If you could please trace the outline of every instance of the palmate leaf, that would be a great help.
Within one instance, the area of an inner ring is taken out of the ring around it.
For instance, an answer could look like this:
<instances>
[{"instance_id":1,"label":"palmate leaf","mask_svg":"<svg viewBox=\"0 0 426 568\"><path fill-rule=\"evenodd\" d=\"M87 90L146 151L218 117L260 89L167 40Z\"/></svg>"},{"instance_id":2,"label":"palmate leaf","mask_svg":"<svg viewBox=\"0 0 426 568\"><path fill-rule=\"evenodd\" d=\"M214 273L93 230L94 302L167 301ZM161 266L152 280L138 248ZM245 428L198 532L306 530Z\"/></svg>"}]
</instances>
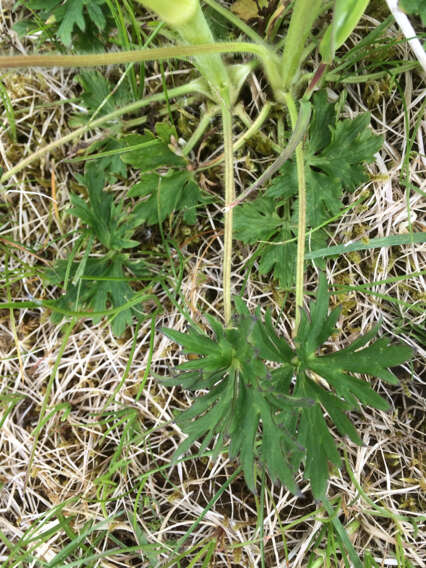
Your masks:
<instances>
[{"instance_id":1,"label":"palmate leaf","mask_svg":"<svg viewBox=\"0 0 426 568\"><path fill-rule=\"evenodd\" d=\"M339 313L337 309L328 314L329 296L325 277L321 275L317 298L311 305L309 314L303 312L294 348L275 331L270 312L262 319L259 309L253 317L241 299L236 299L237 316L232 328L223 328L217 320L208 318L215 337L209 337L195 327L185 334L172 330L163 330L166 335L184 347L185 351L199 357L177 366L177 375L162 382L194 390L204 390L208 392L197 398L191 407L180 414L176 419L188 437L178 450L177 455L187 451L196 440L202 441L202 450L212 443L215 451L220 451L226 439L230 438L229 455L240 459L248 486L254 491L256 481L255 463L265 465L272 478L278 479L296 493L295 475L300 464L304 467L304 478L310 481L313 494L318 499L325 498L330 462L339 468L341 462L339 450L330 431L330 422L335 425L339 434L360 445L362 441L346 413L358 409L359 403L383 410L388 408L388 403L374 391L368 382L350 374L361 373L379 377L393 383L397 380L387 367L401 364L412 355L411 349L404 345L390 345L389 340L382 338L367 346L377 333L377 327L341 351L321 355L322 344L334 333ZM269 362L274 362L275 368L270 368Z\"/></svg>"},{"instance_id":2,"label":"palmate leaf","mask_svg":"<svg viewBox=\"0 0 426 568\"><path fill-rule=\"evenodd\" d=\"M83 15L83 11L86 1L87 0L66 0L66 10L58 30L58 35L66 46L71 46L71 37L75 25L84 33L86 27L86 23Z\"/></svg>"},{"instance_id":3,"label":"palmate leaf","mask_svg":"<svg viewBox=\"0 0 426 568\"><path fill-rule=\"evenodd\" d=\"M295 262L297 246L294 240L294 234L283 225L281 231L275 235L269 244L265 245L259 263L259 274L265 275L271 272L279 284L282 289L293 288L295 280ZM313 251L327 247L328 237L325 231L318 230L306 236L306 250ZM320 268L323 264L321 259L317 259L316 263ZM293 242L285 242L292 239Z\"/></svg>"},{"instance_id":4,"label":"palmate leaf","mask_svg":"<svg viewBox=\"0 0 426 568\"><path fill-rule=\"evenodd\" d=\"M76 274L81 263L62 260L57 261L53 269L46 272L45 277L50 284L62 287L66 286L65 293L52 304L67 311L80 311L85 310L99 312L114 308L118 308L129 301L135 296L135 292L130 285L127 280L131 273L125 273L125 268L130 265L125 255L116 255L112 257L88 258L84 268L84 277L74 282ZM135 306L122 310L112 319L111 328L114 335L120 336L133 321L134 317L139 318L142 314L139 307ZM139 267L137 274L140 279L151 277L146 268ZM64 316L60 313L54 311L51 319L58 324ZM98 323L103 316L92 316L93 323Z\"/></svg>"},{"instance_id":5,"label":"palmate leaf","mask_svg":"<svg viewBox=\"0 0 426 568\"><path fill-rule=\"evenodd\" d=\"M296 341L296 350L298 362L295 395L310 397L317 401L317 409L307 408L301 410L299 442L306 447L306 457L305 478L310 479L314 496L318 498L324 496L328 477L327 460L332 461L337 467L340 462L333 437L325 434L327 426L320 407L326 410L342 435L346 435L354 442L360 444L361 440L344 412L358 408L358 401L377 409L388 410L388 403L372 389L368 382L353 376L349 373L361 373L385 379L394 384L398 381L387 367L400 365L412 356L412 350L406 345L390 345L388 338L382 338L365 348L365 344L379 331L377 327L364 338L358 338L353 345L342 350L325 355L317 355L316 351L334 330L339 311L334 309L328 316L328 294L325 276L321 275L317 298L311 307L309 319L304 312ZM318 436L312 436L304 430L304 424L310 424ZM315 377L320 377L328 383L330 390L326 391ZM313 466L318 461L318 468ZM318 451L319 444L322 451Z\"/></svg>"},{"instance_id":6,"label":"palmate leaf","mask_svg":"<svg viewBox=\"0 0 426 568\"><path fill-rule=\"evenodd\" d=\"M249 243L253 243L259 240L265 240L271 237L283 223L282 217L276 212L276 206L272 200L260 197L254 202L245 204L243 207L237 208L234 223L234 231L238 238L244 242Z\"/></svg>"},{"instance_id":7,"label":"palmate leaf","mask_svg":"<svg viewBox=\"0 0 426 568\"><path fill-rule=\"evenodd\" d=\"M129 150L121 155L122 161L141 171L141 180L130 189L128 196L146 198L137 205L134 212L136 217L142 222L152 225L161 223L174 212L181 212L185 223L192 225L196 222L196 211L199 206L208 202L202 194L193 174L188 169L186 160L172 151L169 147L168 141L173 130L167 123L157 123L156 128L157 136L146 130L144 135L130 135L123 138L123 143ZM166 173L156 172L160 168L168 168Z\"/></svg>"},{"instance_id":8,"label":"palmate leaf","mask_svg":"<svg viewBox=\"0 0 426 568\"><path fill-rule=\"evenodd\" d=\"M194 224L196 221L196 208L207 202L202 194L198 185L195 181L191 172L184 170L170 170L164 175L154 173L142 175L142 180L132 187L128 194L131 197L141 197L148 196L148 198L137 205L134 211L135 215L141 222L145 222L149 225L161 223L173 212L183 212L183 218L186 224Z\"/></svg>"},{"instance_id":9,"label":"palmate leaf","mask_svg":"<svg viewBox=\"0 0 426 568\"><path fill-rule=\"evenodd\" d=\"M74 32L80 32L82 37L88 30L90 22L93 22L98 31L104 30L106 26L106 19L102 11L101 6L106 4L105 0L65 0L58 9L55 15L61 22L57 32L59 37L65 46L69 47L72 42L72 37Z\"/></svg>"},{"instance_id":10,"label":"palmate leaf","mask_svg":"<svg viewBox=\"0 0 426 568\"><path fill-rule=\"evenodd\" d=\"M87 110L87 114L79 114L72 117L71 124L75 126L89 121L96 112L97 117L108 114L121 107L133 101L131 90L127 81L123 81L118 85L114 84L109 80L100 71L90 71L81 71L76 78L82 89L80 97L80 103Z\"/></svg>"},{"instance_id":11,"label":"palmate leaf","mask_svg":"<svg viewBox=\"0 0 426 568\"><path fill-rule=\"evenodd\" d=\"M69 197L73 206L68 212L78 217L87 225L90 232L95 237L109 250L114 250L118 251L124 248L131 248L137 246L138 242L130 238L138 226L142 224L143 220L125 210L122 201L115 206L113 195L104 191L105 177L102 166L95 162L90 162L86 168L85 176L79 176L79 181L88 188L89 199L88 203L78 196L73 194Z\"/></svg>"},{"instance_id":12,"label":"palmate leaf","mask_svg":"<svg viewBox=\"0 0 426 568\"><path fill-rule=\"evenodd\" d=\"M251 244L261 241L269 241L270 244L263 244L262 254L259 260L258 269L261 276L271 273L283 289L291 288L294 284L295 276L295 259L297 247L295 240L295 234L291 228L293 226L283 213L278 213L282 207L282 201L278 201L265 197L259 198L252 202L236 208L234 228L235 236L242 241ZM324 248L327 244L328 238L325 231L318 230L306 236L306 250L314 250Z\"/></svg>"},{"instance_id":13,"label":"palmate leaf","mask_svg":"<svg viewBox=\"0 0 426 568\"><path fill-rule=\"evenodd\" d=\"M187 334L168 329L162 331L174 341L182 345L187 353L199 355L200 359L192 360L177 367L176 371L182 374L162 381L166 384L179 385L190 390L207 389L208 393L198 398L191 407L177 416L177 421L188 436L176 453L175 458L188 450L194 441L202 439L202 449L212 442L215 451L220 451L226 438L231 437L229 452L230 457L240 457L246 481L251 490L255 490L255 462L260 461L267 467L272 477L279 479L296 493L297 489L294 479L296 468L290 456L298 451L295 438L276 421L276 409L295 412L298 407L306 404L305 400L290 399L283 385L277 390L274 386L279 376L273 377L265 365L265 361L254 344L253 334L260 337L261 332L255 331L260 321L250 315L242 302L237 303L240 312L234 328L225 330L216 320L209 318L216 336L211 338L192 327ZM288 348L281 340L268 342L269 353L275 358L288 352ZM264 338L258 342L267 344L268 339ZM262 435L258 432L261 423ZM195 371L187 373L188 368Z\"/></svg>"},{"instance_id":14,"label":"palmate leaf","mask_svg":"<svg viewBox=\"0 0 426 568\"><path fill-rule=\"evenodd\" d=\"M86 113L80 112L70 117L70 125L76 127L86 124L95 116L103 116L133 101L134 97L128 81L124 80L117 85L110 81L100 71L81 71L76 79L82 87L82 92L79 98L80 105L86 108ZM88 147L85 153L87 159L96 159L97 168L103 172L107 181L114 181L117 177L126 178L127 166L121 159L120 153L126 146L125 137L120 137L122 123L116 120L106 124L115 135L97 140Z\"/></svg>"},{"instance_id":15,"label":"palmate leaf","mask_svg":"<svg viewBox=\"0 0 426 568\"><path fill-rule=\"evenodd\" d=\"M89 198L88 202L76 195L71 195L70 199L73 206L68 212L79 218L86 226L80 242L87 245L82 259L78 262L74 260L74 252L69 260L58 260L52 269L44 273L48 282L62 288L65 293L52 304L67 311L103 312L122 307L111 319L111 331L116 335L121 335L134 319L141 316L140 308L135 306L123 307L134 298L136 293L128 282L130 278L136 276L140 279L150 279L151 275L144 262L133 260L122 251L133 248L140 243L131 238L142 221L125 209L122 201L115 205L113 196L104 190L105 177L103 167L98 162L90 162L86 167L84 176L77 177L81 184L87 187ZM91 248L96 239L107 249L102 256L91 257ZM63 315L53 312L52 319L56 322L61 321ZM92 319L96 324L103 315L94 315Z\"/></svg>"},{"instance_id":16,"label":"palmate leaf","mask_svg":"<svg viewBox=\"0 0 426 568\"><path fill-rule=\"evenodd\" d=\"M259 261L259 274L264 275L271 273L278 282L282 289L286 289L293 286L295 274L295 264L294 260L296 255L297 246L295 242L284 242L292 239L293 235L290 231L283 227L281 231L275 236L272 243L265 246Z\"/></svg>"},{"instance_id":17,"label":"palmate leaf","mask_svg":"<svg viewBox=\"0 0 426 568\"><path fill-rule=\"evenodd\" d=\"M374 155L382 145L382 137L373 134L368 127L370 118L368 113L362 114L353 119L337 120L334 104L328 104L326 90L321 90L313 96L313 114L308 134L305 140L304 147L306 194L307 233L338 214L343 209L342 201L343 190L352 191L368 178L364 165L374 160ZM262 241L270 241L271 245L262 244L263 248L259 268L260 275L272 272L283 289L294 286L295 274L294 270L296 250L295 243L277 244L293 239L296 235L296 229L298 221L298 187L296 163L294 159L289 159L271 182L265 193L249 203L243 204L235 209L235 237L247 243L252 244ZM307 240L307 251L325 247L327 242L327 233L316 229Z\"/></svg>"},{"instance_id":18,"label":"palmate leaf","mask_svg":"<svg viewBox=\"0 0 426 568\"><path fill-rule=\"evenodd\" d=\"M40 11L41 18L46 22L54 22L58 25L57 34L59 38L65 46L70 47L72 40L75 36L80 40L84 38L86 43L89 38L89 43L95 43L94 33L105 30L107 23L102 7L106 4L106 0L27 0L26 5L29 9Z\"/></svg>"}]
</instances>

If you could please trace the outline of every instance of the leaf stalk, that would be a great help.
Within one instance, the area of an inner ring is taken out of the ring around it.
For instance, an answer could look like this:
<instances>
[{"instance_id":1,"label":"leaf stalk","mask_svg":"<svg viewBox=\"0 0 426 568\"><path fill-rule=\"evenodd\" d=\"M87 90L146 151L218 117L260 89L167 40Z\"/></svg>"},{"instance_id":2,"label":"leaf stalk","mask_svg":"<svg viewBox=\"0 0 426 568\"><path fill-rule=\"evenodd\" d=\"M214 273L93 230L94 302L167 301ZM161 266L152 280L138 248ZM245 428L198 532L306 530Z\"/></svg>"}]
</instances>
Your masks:
<instances>
[{"instance_id":1,"label":"leaf stalk","mask_svg":"<svg viewBox=\"0 0 426 568\"><path fill-rule=\"evenodd\" d=\"M304 160L303 140L297 146L295 151L298 183L298 225L297 246L296 269L296 311L294 332L294 336L297 336L301 318L301 310L303 306L304 284L304 266L305 244L306 220L306 186ZM296 129L298 114L295 101L291 93L286 93L285 98L289 113L293 131ZM303 100L300 104L306 104Z\"/></svg>"},{"instance_id":2,"label":"leaf stalk","mask_svg":"<svg viewBox=\"0 0 426 568\"><path fill-rule=\"evenodd\" d=\"M284 49L282 57L282 88L288 93L296 77L302 62L304 54L304 46L313 25L321 9L321 0L296 0L285 41Z\"/></svg>"},{"instance_id":3,"label":"leaf stalk","mask_svg":"<svg viewBox=\"0 0 426 568\"><path fill-rule=\"evenodd\" d=\"M224 182L225 188L224 238L223 278L224 314L225 326L229 328L231 321L232 310L231 303L231 282L232 260L232 242L233 220L233 211L230 205L235 199L235 184L233 172L233 155L232 132L232 114L231 109L227 101L223 100L221 106L223 126L225 167L225 178Z\"/></svg>"}]
</instances>

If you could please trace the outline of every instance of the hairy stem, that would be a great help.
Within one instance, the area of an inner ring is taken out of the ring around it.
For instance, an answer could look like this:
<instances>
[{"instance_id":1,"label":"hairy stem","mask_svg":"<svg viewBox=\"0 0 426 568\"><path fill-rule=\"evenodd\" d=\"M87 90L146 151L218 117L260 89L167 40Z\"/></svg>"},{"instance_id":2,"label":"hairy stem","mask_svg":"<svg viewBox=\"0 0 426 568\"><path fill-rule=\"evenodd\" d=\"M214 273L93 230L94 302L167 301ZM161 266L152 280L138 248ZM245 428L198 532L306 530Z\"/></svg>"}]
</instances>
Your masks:
<instances>
[{"instance_id":1,"label":"hairy stem","mask_svg":"<svg viewBox=\"0 0 426 568\"><path fill-rule=\"evenodd\" d=\"M195 45L176 46L161 48L154 48L129 51L82 55L54 55L0 56L0 69L13 68L46 67L88 67L139 62L166 59L188 57L196 57L199 64L203 56L222 53L250 53L256 55L261 60L277 101L283 101L281 89L281 78L279 68L279 59L275 52L266 46L247 42L223 42L221 43L211 43Z\"/></svg>"},{"instance_id":2,"label":"hairy stem","mask_svg":"<svg viewBox=\"0 0 426 568\"><path fill-rule=\"evenodd\" d=\"M303 305L304 283L304 265L305 243L306 221L306 188L304 163L303 140L297 146L295 151L298 183L298 224L297 247L296 270L296 312L294 334L296 337L300 323L300 312ZM294 98L288 93L285 97L293 130L296 129L298 115ZM301 104L305 104L302 100Z\"/></svg>"},{"instance_id":3,"label":"hairy stem","mask_svg":"<svg viewBox=\"0 0 426 568\"><path fill-rule=\"evenodd\" d=\"M293 127L293 133L287 145L276 160L268 167L256 181L231 204L231 208L239 204L249 196L254 191L262 187L284 164L291 156L300 143L309 125L309 121L311 113L311 106L308 104L301 106L300 112L297 118L296 123Z\"/></svg>"},{"instance_id":4,"label":"hairy stem","mask_svg":"<svg viewBox=\"0 0 426 568\"><path fill-rule=\"evenodd\" d=\"M137 0L143 5L153 11L165 22L178 33L185 43L192 46L203 44L214 44L214 38L208 23L201 8L199 0L180 0L180 3L173 0ZM204 54L202 57L194 56L195 63L203 77L206 79L213 93L217 95L225 89L230 89L231 85L228 70L220 55L216 53Z\"/></svg>"},{"instance_id":5,"label":"hairy stem","mask_svg":"<svg viewBox=\"0 0 426 568\"><path fill-rule=\"evenodd\" d=\"M225 326L229 327L231 323L232 308L231 305L231 281L232 259L232 242L233 220L233 209L228 207L235 200L235 188L233 170L232 120L232 114L228 101L222 101L221 108L222 112L225 165L225 186L224 243L223 276L224 314Z\"/></svg>"},{"instance_id":6,"label":"hairy stem","mask_svg":"<svg viewBox=\"0 0 426 568\"><path fill-rule=\"evenodd\" d=\"M100 126L125 114L137 110L154 102L165 100L165 94L162 92L132 103L88 123L65 136L48 144L21 161L11 169L4 173L0 179L0 185L6 182L13 176L21 171L30 164L43 156L47 153L81 136L90 130ZM197 82L195 81L168 91L168 97L174 97L198 91ZM0 188L0 193L5 190Z\"/></svg>"},{"instance_id":7,"label":"hairy stem","mask_svg":"<svg viewBox=\"0 0 426 568\"><path fill-rule=\"evenodd\" d=\"M34 55L0 56L0 68L57 67L86 67L128 63L204 55L218 53L251 53L263 58L272 56L270 50L263 46L245 42L224 42L222 43L176 46L128 51L81 55Z\"/></svg>"}]
</instances>

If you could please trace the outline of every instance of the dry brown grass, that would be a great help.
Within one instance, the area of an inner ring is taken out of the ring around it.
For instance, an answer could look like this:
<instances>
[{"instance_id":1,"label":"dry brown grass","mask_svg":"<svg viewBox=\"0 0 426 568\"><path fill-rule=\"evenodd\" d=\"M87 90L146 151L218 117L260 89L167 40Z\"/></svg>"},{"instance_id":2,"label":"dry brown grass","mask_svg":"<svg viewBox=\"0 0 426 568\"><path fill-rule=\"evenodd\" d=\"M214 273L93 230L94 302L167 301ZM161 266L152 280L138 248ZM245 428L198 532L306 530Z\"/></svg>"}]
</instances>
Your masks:
<instances>
[{"instance_id":1,"label":"dry brown grass","mask_svg":"<svg viewBox=\"0 0 426 568\"><path fill-rule=\"evenodd\" d=\"M211 506L207 506L238 466L226 457L189 459L171 467L170 460L183 435L173 421L174 412L190 403L189 395L159 386L153 375L166 374L181 358L165 336L152 332L151 318L142 323L135 340L130 329L123 338L114 338L106 324L93 325L89 320L76 323L64 348L48 399L47 417L37 440L34 434L63 339L63 327L53 325L43 309L3 309L0 313L0 401L4 418L0 434L0 561L7 567L11 545L33 550L33 558L22 561L21 566L44 566L90 523L102 523L106 531L91 532L79 545L82 557L112 549L115 537L129 547L138 543L137 525L150 543L163 545L157 566L204 566L201 561L189 564L202 546L216 539L211 567L261 567L261 540L263 536L265 567L307 567L312 549L319 557L332 530L305 486L299 498L266 479L262 532L259 523L260 497L250 493L239 475ZM328 281L359 286L375 281L374 286L350 292L335 299L343 303L339 343L343 344L382 318L384 331L409 343L417 352L412 362L399 371L401 386L393 388L378 381L375 386L393 407L389 413L365 409L354 419L365 445L345 444L349 465L370 501L361 496L344 468L331 475L329 495L340 497L340 519L346 527L352 522L351 542L362 557L367 549L381 566L395 566L395 550L400 547L411 566L426 567L424 535L420 523L424 509L424 414L423 383L424 345L419 344L421 336L409 333L408 321L420 331L424 323L424 274L394 282L386 280L426 269L420 244L354 253L327 262ZM362 192L368 192L367 200L328 228L332 233L331 243L408 232L410 222L416 232L425 230L423 193L407 190L400 182L409 141L426 93L417 72L408 72L398 79L401 88L368 99L368 88L361 85L348 86L344 115L351 116L370 109L374 131L385 134L385 145L371 168L372 180L350 198L355 200ZM59 232L77 228L77 221L62 216L68 205L73 166L63 161L71 148L63 148L15 176L8 188L0 233L3 301L53 297L56 290L44 288L39 272L44 263L68 256L73 237L64 239ZM75 96L74 72L58 70L5 73L1 78L11 97L16 115L17 143L10 141L4 109L1 114L0 152L5 170L46 143L68 133L67 117L80 108L76 103L55 104ZM195 319L200 320L203 311L221 315L221 215L210 210L195 247L187 246L181 293ZM26 53L32 42L21 42L11 30L20 12L1 0L0 31L2 52ZM269 280L252 277L245 292L249 307L268 305L280 310L282 295ZM426 164L423 140L425 123L421 117L413 154L408 161L408 181L424 193ZM165 309L154 324L185 330L185 319L170 303L159 285L154 290ZM156 566L136 551L112 554L98 561L95 566ZM244 281L244 264L252 251L241 246L234 267L234 284L238 289ZM245 157L236 160L236 180L258 175L262 164L253 151L254 170L247 173ZM179 564L172 563L172 547L192 526ZM287 310L281 322L282 333L290 334L292 309ZM52 195L52 170L55 174L57 207L63 223L57 221ZM262 96L258 78L251 83L253 99ZM405 44L397 47L400 60L412 58ZM315 270L310 272L308 285L316 280ZM365 19L364 26L377 25L372 18ZM125 182L113 188L117 193L126 188ZM127 368L133 343L135 348L131 365ZM399 34L393 27L387 33ZM330 99L338 94L329 90Z\"/></svg>"}]
</instances>

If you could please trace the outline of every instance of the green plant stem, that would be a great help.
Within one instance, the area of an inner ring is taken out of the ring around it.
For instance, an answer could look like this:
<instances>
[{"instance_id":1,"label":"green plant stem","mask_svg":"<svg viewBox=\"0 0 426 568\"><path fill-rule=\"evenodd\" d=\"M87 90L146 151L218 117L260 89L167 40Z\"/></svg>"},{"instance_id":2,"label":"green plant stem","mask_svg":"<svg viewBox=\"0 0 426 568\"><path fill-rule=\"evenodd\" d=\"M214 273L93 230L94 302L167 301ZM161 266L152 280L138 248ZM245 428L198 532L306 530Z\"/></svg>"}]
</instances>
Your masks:
<instances>
[{"instance_id":1,"label":"green plant stem","mask_svg":"<svg viewBox=\"0 0 426 568\"><path fill-rule=\"evenodd\" d=\"M230 327L232 310L231 303L231 281L232 259L232 242L233 220L233 210L228 206L235 200L235 185L233 171L233 156L232 133L232 113L227 101L222 101L221 107L223 124L224 152L225 160L225 190L224 239L223 279L224 313L225 326Z\"/></svg>"},{"instance_id":2,"label":"green plant stem","mask_svg":"<svg viewBox=\"0 0 426 568\"><path fill-rule=\"evenodd\" d=\"M245 42L224 42L193 45L179 46L107 53L82 55L42 55L20 56L0 56L0 69L13 68L46 67L88 67L139 62L174 58L195 57L200 61L200 56L223 53L250 53L256 55L261 60L277 101L283 102L282 83L279 68L279 58L268 46Z\"/></svg>"},{"instance_id":3,"label":"green plant stem","mask_svg":"<svg viewBox=\"0 0 426 568\"><path fill-rule=\"evenodd\" d=\"M311 105L302 105L295 124L293 124L293 133L287 145L276 160L270 165L254 183L233 202L231 203L230 207L233 207L239 204L248 197L251 193L264 185L284 164L292 155L295 150L299 145L309 125L309 121L311 113Z\"/></svg>"},{"instance_id":4,"label":"green plant stem","mask_svg":"<svg viewBox=\"0 0 426 568\"><path fill-rule=\"evenodd\" d=\"M18 173L33 162L39 159L47 153L81 136L90 130L98 127L127 113L133 112L152 103L165 100L165 94L162 92L132 103L90 122L67 135L45 146L19 162L18 164L3 174L0 180L0 184L7 182L10 178ZM192 82L169 90L167 95L171 98L198 91L199 83L197 80ZM0 193L6 189L0 188Z\"/></svg>"},{"instance_id":5,"label":"green plant stem","mask_svg":"<svg viewBox=\"0 0 426 568\"><path fill-rule=\"evenodd\" d=\"M266 102L263 106L260 112L254 122L246 112L243 105L241 104L236 105L234 113L243 123L248 129L240 139L237 142L240 146L234 146L234 150L238 149L244 142L258 132L263 141L270 145L273 150L279 154L282 150L281 146L273 141L270 137L263 133L260 129L262 125L268 117L272 107L271 103Z\"/></svg>"},{"instance_id":6,"label":"green plant stem","mask_svg":"<svg viewBox=\"0 0 426 568\"><path fill-rule=\"evenodd\" d=\"M129 130L137 126L147 123L151 118L148 114L140 117L123 121L122 126L123 130ZM196 102L196 96L185 98L185 108L191 105ZM178 102L170 105L170 109L173 112L177 110L182 110L182 103ZM157 110L158 116L164 116L168 114L169 110L164 108L161 108ZM170 98L170 90L168 90L168 94Z\"/></svg>"},{"instance_id":7,"label":"green plant stem","mask_svg":"<svg viewBox=\"0 0 426 568\"><path fill-rule=\"evenodd\" d=\"M178 33L185 43L191 46L195 46L201 44L215 44L214 38L200 5L199 0L181 0L179 3L174 0L139 0L143 5L154 11L173 29ZM209 85L211 92L215 94L216 98L220 98L220 93L231 88L231 83L227 67L218 53L208 53L200 57L194 54L194 61L200 72Z\"/></svg>"},{"instance_id":8,"label":"green plant stem","mask_svg":"<svg viewBox=\"0 0 426 568\"><path fill-rule=\"evenodd\" d=\"M263 109L252 123L250 119L247 123L248 128L236 141L233 145L233 151L234 153L246 143L246 141L259 132L259 130L269 114L271 107L270 103L265 103ZM220 163L224 160L224 154L222 154L214 159L203 163L195 170L198 172L208 169ZM234 112L244 123L243 115L238 111L238 104ZM276 145L272 145L273 149L275 149Z\"/></svg>"},{"instance_id":9,"label":"green plant stem","mask_svg":"<svg viewBox=\"0 0 426 568\"><path fill-rule=\"evenodd\" d=\"M321 0L296 0L292 14L289 29L286 36L284 49L282 59L282 87L286 92L290 90L292 84L298 72L303 59L305 42L311 30L313 24L320 12L321 8Z\"/></svg>"},{"instance_id":10,"label":"green plant stem","mask_svg":"<svg viewBox=\"0 0 426 568\"><path fill-rule=\"evenodd\" d=\"M304 282L304 265L305 243L306 221L306 187L304 161L303 141L298 144L295 151L298 183L298 224L297 247L296 270L296 311L294 333L296 337L300 322L300 312L303 306ZM293 97L290 93L286 93L285 98L292 125L293 131L296 129L298 115L296 105Z\"/></svg>"},{"instance_id":11,"label":"green plant stem","mask_svg":"<svg viewBox=\"0 0 426 568\"><path fill-rule=\"evenodd\" d=\"M201 114L200 122L182 150L183 155L187 156L198 142L211 122L213 118L220 110L217 106L213 106L209 108L205 112Z\"/></svg>"},{"instance_id":12,"label":"green plant stem","mask_svg":"<svg viewBox=\"0 0 426 568\"><path fill-rule=\"evenodd\" d=\"M247 42L224 42L193 45L182 45L167 47L94 54L76 55L34 55L0 56L0 69L12 68L47 67L88 67L139 62L184 57L191 57L219 53L251 53L258 56L263 60L274 55L268 47Z\"/></svg>"}]
</instances>

